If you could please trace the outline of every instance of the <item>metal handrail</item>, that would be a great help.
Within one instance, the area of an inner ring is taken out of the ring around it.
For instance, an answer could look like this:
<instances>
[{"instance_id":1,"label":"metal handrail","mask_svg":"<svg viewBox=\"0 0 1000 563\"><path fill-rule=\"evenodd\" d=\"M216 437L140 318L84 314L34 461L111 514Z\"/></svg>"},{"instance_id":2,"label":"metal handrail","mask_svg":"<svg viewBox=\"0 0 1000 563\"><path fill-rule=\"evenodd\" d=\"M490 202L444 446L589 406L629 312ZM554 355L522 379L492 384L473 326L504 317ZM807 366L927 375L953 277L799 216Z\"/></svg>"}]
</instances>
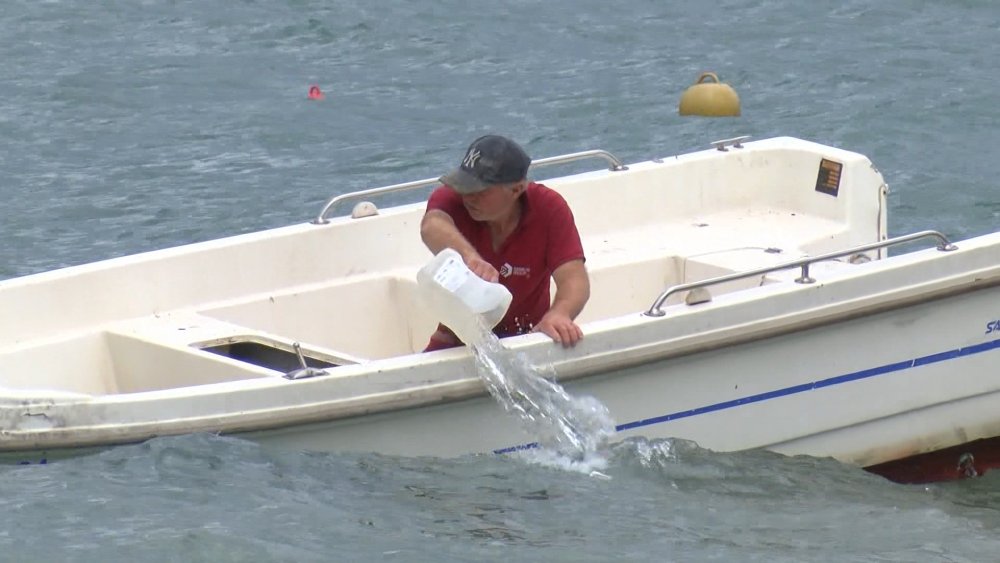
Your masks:
<instances>
[{"instance_id":1,"label":"metal handrail","mask_svg":"<svg viewBox=\"0 0 1000 563\"><path fill-rule=\"evenodd\" d=\"M928 230L901 236L874 243L870 243L843 250L812 257L807 257L776 265L716 277L700 281L672 286L660 294L649 309L642 314L647 316L660 317L666 315L662 308L665 301L673 294L746 278L797 267L801 268L801 276L794 281L803 284L814 283L816 279L809 277L809 266L814 263L905 243L925 238L934 238L938 240L937 251L952 251L958 249L944 235L936 231Z\"/></svg>"},{"instance_id":2,"label":"metal handrail","mask_svg":"<svg viewBox=\"0 0 1000 563\"><path fill-rule=\"evenodd\" d=\"M599 149L591 150L534 160L528 168L532 168L570 162L592 158L600 158L606 160L609 164L608 170L613 171L621 171L628 170L628 167L619 159L609 152Z\"/></svg>"},{"instance_id":3,"label":"metal handrail","mask_svg":"<svg viewBox=\"0 0 1000 563\"><path fill-rule=\"evenodd\" d=\"M327 214L333 207L346 200L376 195L382 195L390 193L405 191L440 183L437 177L358 191L339 195L329 199L316 217L311 223L319 225L328 223ZM616 157L607 151L596 149L540 159L531 162L529 169L538 167L571 162L591 158L600 158L609 162L609 171L623 171L629 168Z\"/></svg>"}]
</instances>

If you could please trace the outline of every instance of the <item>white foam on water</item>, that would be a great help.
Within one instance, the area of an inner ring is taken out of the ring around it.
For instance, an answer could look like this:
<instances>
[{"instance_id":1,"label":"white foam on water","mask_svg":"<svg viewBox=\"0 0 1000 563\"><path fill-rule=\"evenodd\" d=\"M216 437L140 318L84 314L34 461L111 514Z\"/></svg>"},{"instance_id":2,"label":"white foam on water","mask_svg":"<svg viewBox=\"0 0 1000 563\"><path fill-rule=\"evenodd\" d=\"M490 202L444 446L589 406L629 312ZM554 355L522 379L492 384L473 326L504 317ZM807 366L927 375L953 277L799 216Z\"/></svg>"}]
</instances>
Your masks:
<instances>
[{"instance_id":1,"label":"white foam on water","mask_svg":"<svg viewBox=\"0 0 1000 563\"><path fill-rule=\"evenodd\" d=\"M531 436L536 439L539 448L522 452L525 458L540 464L594 475L607 466L607 460L602 448L615 431L615 425L606 406L594 397L586 396L575 397L566 392L558 383L544 377L536 367L531 365L525 356L506 349L488 327L480 323L478 333L459 335L474 352L478 374L485 384L489 392L506 411L518 416Z\"/></svg>"}]
</instances>

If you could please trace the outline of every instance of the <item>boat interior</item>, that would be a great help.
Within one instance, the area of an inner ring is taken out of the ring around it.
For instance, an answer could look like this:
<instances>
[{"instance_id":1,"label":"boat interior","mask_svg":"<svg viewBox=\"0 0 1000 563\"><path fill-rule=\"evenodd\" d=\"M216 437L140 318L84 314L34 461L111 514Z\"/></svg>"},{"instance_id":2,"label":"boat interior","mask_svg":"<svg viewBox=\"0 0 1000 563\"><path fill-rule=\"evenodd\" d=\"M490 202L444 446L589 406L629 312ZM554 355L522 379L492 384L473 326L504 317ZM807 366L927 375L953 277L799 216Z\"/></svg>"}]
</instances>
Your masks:
<instances>
[{"instance_id":1,"label":"boat interior","mask_svg":"<svg viewBox=\"0 0 1000 563\"><path fill-rule=\"evenodd\" d=\"M336 377L336 368L421 352L437 322L417 300L416 271L431 257L418 238L422 203L379 209L367 204L365 213L331 217L323 224L309 223L119 258L0 282L0 306L18 321L0 323L0 388L32 396L96 396L155 391L260 378L280 378L306 365ZM752 143L732 142L699 152L551 179L531 173L568 199L583 238L593 296L578 321L585 327L588 322L646 311L665 288L885 239L885 185L877 170L861 155L793 139L773 139ZM791 283L797 271L779 271L712 287L715 295L770 283ZM815 271L853 267L849 260L816 263ZM675 295L666 304L683 306L683 295ZM865 259L880 259L880 251L871 251Z\"/></svg>"}]
</instances>

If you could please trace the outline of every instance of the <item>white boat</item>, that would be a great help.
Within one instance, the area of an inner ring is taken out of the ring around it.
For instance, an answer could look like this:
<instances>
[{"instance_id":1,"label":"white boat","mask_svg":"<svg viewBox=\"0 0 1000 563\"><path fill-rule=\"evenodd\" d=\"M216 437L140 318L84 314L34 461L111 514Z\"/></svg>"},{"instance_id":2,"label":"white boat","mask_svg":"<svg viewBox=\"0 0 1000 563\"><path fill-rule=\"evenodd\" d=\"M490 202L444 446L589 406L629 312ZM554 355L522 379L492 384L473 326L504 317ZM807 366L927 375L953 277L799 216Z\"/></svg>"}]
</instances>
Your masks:
<instances>
[{"instance_id":1,"label":"white boat","mask_svg":"<svg viewBox=\"0 0 1000 563\"><path fill-rule=\"evenodd\" d=\"M686 438L717 452L764 448L787 454L828 456L903 480L957 477L989 468L988 441L1000 431L1000 232L951 243L941 233L926 231L889 239L886 228L886 182L870 161L860 154L788 137L748 142L743 138L716 142L706 150L626 165L602 150L535 161L533 178L541 165L599 157L611 164L601 170L542 180L565 197L578 218L593 294L579 320L586 336L577 347L565 350L540 333L503 339L505 347L551 369L571 393L594 396L608 406L618 426L615 437ZM432 185L432 179L336 196L308 223L97 262L0 282L0 450L44 457L68 449L136 442L158 436L200 432L230 433L302 449L378 451L391 454L447 456L518 449L535 439L486 394L467 348L420 353L437 322L416 300L416 271L432 257L418 236L423 203L379 209L365 200L349 215L338 215L342 203ZM920 475L899 468L923 464L931 452L943 452L937 464ZM296 349L312 369L302 371ZM906 253L887 252L905 242Z\"/></svg>"}]
</instances>

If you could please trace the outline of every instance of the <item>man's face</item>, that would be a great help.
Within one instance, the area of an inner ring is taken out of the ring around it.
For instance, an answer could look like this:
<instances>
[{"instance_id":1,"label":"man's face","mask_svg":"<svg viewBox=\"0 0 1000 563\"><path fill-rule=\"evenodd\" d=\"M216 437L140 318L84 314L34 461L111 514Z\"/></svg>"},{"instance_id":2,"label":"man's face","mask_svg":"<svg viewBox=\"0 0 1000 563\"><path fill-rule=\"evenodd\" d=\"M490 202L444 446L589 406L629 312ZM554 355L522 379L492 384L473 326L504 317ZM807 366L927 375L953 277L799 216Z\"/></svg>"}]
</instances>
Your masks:
<instances>
[{"instance_id":1,"label":"man's face","mask_svg":"<svg viewBox=\"0 0 1000 563\"><path fill-rule=\"evenodd\" d=\"M462 195L463 204L473 219L477 221L494 221L502 219L512 212L519 196L523 193L525 182L520 181L515 183L494 185L479 192Z\"/></svg>"}]
</instances>

